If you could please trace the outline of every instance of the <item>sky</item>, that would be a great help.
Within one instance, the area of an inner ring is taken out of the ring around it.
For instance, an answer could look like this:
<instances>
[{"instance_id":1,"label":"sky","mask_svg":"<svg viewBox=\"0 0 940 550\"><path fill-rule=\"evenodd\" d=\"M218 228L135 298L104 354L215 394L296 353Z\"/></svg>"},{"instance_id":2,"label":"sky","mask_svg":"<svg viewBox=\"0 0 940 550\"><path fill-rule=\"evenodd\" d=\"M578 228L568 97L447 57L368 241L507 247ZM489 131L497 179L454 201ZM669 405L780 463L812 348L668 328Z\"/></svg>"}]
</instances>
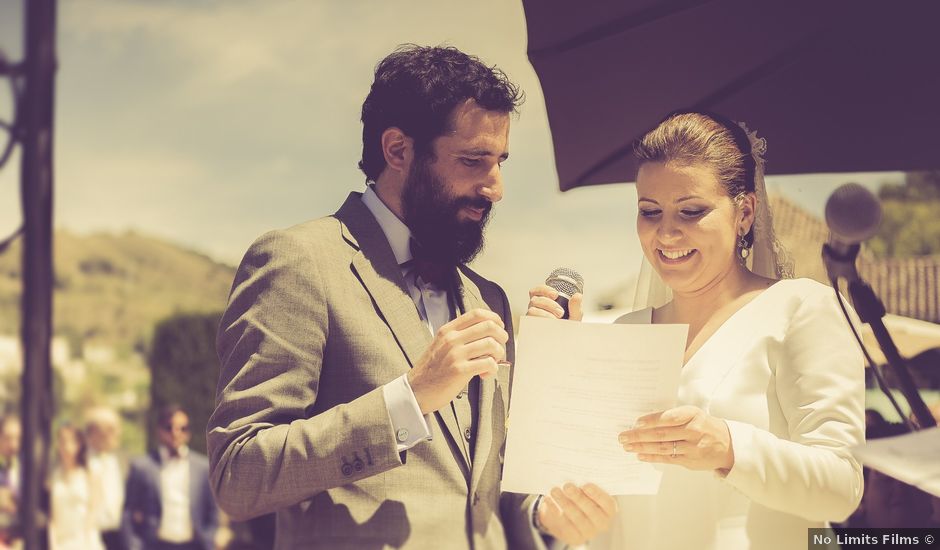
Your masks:
<instances>
[{"instance_id":1,"label":"sky","mask_svg":"<svg viewBox=\"0 0 940 550\"><path fill-rule=\"evenodd\" d=\"M562 194L558 189L549 127L538 79L526 57L525 18L520 0L378 2L363 0L217 0L59 0L55 130L55 226L80 233L133 230L166 239L235 265L252 241L264 232L333 213L351 191L363 191L365 179L356 165L362 151L359 112L378 61L403 42L453 45L503 69L527 94L521 113L512 123L509 160L504 166L505 195L488 228L486 249L473 266L484 275L503 284L516 311L526 308L527 289L541 282L553 268L564 265L583 273L588 303L634 276L641 257L635 234L636 194L627 183L578 189ZM899 173L780 176L768 178L768 189L782 193L819 216L830 191L850 180L872 187L902 180ZM19 157L0 169L0 239L20 225ZM1 0L0 5L0 49L12 60L22 59L22 0ZM9 120L11 104L8 88L0 88L0 119ZM759 131L759 121L747 121Z\"/></svg>"}]
</instances>

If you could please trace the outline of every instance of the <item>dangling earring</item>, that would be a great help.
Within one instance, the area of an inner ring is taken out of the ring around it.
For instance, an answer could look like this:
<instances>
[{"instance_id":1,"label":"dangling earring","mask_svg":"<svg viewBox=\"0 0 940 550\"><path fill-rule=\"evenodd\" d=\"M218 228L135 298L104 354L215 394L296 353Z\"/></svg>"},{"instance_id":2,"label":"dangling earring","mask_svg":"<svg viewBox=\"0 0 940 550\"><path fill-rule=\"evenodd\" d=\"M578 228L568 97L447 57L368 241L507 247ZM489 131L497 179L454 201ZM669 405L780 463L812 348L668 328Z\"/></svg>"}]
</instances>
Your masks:
<instances>
[{"instance_id":1,"label":"dangling earring","mask_svg":"<svg viewBox=\"0 0 940 550\"><path fill-rule=\"evenodd\" d=\"M746 239L743 233L739 238L738 245L739 251L739 255L742 261L746 261L749 256L750 252L750 245Z\"/></svg>"}]
</instances>

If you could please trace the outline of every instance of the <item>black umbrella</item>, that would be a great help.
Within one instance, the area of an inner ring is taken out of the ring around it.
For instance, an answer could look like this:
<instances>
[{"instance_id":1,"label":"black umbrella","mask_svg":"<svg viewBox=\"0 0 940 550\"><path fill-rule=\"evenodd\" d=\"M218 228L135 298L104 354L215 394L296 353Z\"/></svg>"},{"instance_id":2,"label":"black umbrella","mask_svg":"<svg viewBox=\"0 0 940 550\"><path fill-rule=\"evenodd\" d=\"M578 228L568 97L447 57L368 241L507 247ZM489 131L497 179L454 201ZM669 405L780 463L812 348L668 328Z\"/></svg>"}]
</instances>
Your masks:
<instances>
[{"instance_id":1,"label":"black umbrella","mask_svg":"<svg viewBox=\"0 0 940 550\"><path fill-rule=\"evenodd\" d=\"M550 122L561 189L633 180L636 171L631 152L635 140L673 109L693 107L708 109L748 123L769 141L767 172L773 174L930 169L940 167L940 2L849 0L758 2L751 0L600 0L580 3L567 0L523 0L528 26L528 55L541 81Z\"/></svg>"}]
</instances>

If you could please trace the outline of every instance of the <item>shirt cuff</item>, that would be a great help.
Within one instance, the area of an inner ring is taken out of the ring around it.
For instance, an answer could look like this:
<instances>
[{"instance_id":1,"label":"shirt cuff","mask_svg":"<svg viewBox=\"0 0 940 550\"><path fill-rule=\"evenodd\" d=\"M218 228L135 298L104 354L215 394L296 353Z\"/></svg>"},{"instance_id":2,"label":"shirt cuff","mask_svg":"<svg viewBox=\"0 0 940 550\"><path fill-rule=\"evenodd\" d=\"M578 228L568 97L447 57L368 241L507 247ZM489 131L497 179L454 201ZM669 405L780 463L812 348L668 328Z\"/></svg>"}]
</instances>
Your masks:
<instances>
[{"instance_id":1,"label":"shirt cuff","mask_svg":"<svg viewBox=\"0 0 940 550\"><path fill-rule=\"evenodd\" d=\"M383 386L383 393L394 436L397 444L397 451L401 453L413 447L422 441L430 441L432 437L429 424L426 417L422 415L406 374Z\"/></svg>"},{"instance_id":2,"label":"shirt cuff","mask_svg":"<svg viewBox=\"0 0 940 550\"><path fill-rule=\"evenodd\" d=\"M536 550L548 550L552 540L554 540L548 532L541 529L536 519L537 509L544 495L539 495L529 506L528 514L530 527L532 532L532 537L535 543ZM576 548L572 550L578 550Z\"/></svg>"}]
</instances>

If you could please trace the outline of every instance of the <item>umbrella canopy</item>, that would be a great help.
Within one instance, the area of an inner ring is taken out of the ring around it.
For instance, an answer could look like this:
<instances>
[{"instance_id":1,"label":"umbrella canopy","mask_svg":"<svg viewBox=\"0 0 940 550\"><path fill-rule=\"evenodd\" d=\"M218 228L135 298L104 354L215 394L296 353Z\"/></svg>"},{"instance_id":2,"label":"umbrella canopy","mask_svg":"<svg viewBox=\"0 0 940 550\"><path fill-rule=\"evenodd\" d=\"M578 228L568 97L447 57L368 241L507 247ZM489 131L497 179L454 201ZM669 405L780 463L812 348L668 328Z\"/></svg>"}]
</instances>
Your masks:
<instances>
[{"instance_id":1,"label":"umbrella canopy","mask_svg":"<svg viewBox=\"0 0 940 550\"><path fill-rule=\"evenodd\" d=\"M632 153L634 141L677 108L705 108L744 122L768 139L767 172L773 174L935 169L940 166L940 41L937 37L940 2L892 2L861 0L755 2L751 0L598 0L580 3L566 0L523 0L528 26L528 55L541 81L550 122L561 189L634 180L636 168Z\"/></svg>"}]
</instances>

